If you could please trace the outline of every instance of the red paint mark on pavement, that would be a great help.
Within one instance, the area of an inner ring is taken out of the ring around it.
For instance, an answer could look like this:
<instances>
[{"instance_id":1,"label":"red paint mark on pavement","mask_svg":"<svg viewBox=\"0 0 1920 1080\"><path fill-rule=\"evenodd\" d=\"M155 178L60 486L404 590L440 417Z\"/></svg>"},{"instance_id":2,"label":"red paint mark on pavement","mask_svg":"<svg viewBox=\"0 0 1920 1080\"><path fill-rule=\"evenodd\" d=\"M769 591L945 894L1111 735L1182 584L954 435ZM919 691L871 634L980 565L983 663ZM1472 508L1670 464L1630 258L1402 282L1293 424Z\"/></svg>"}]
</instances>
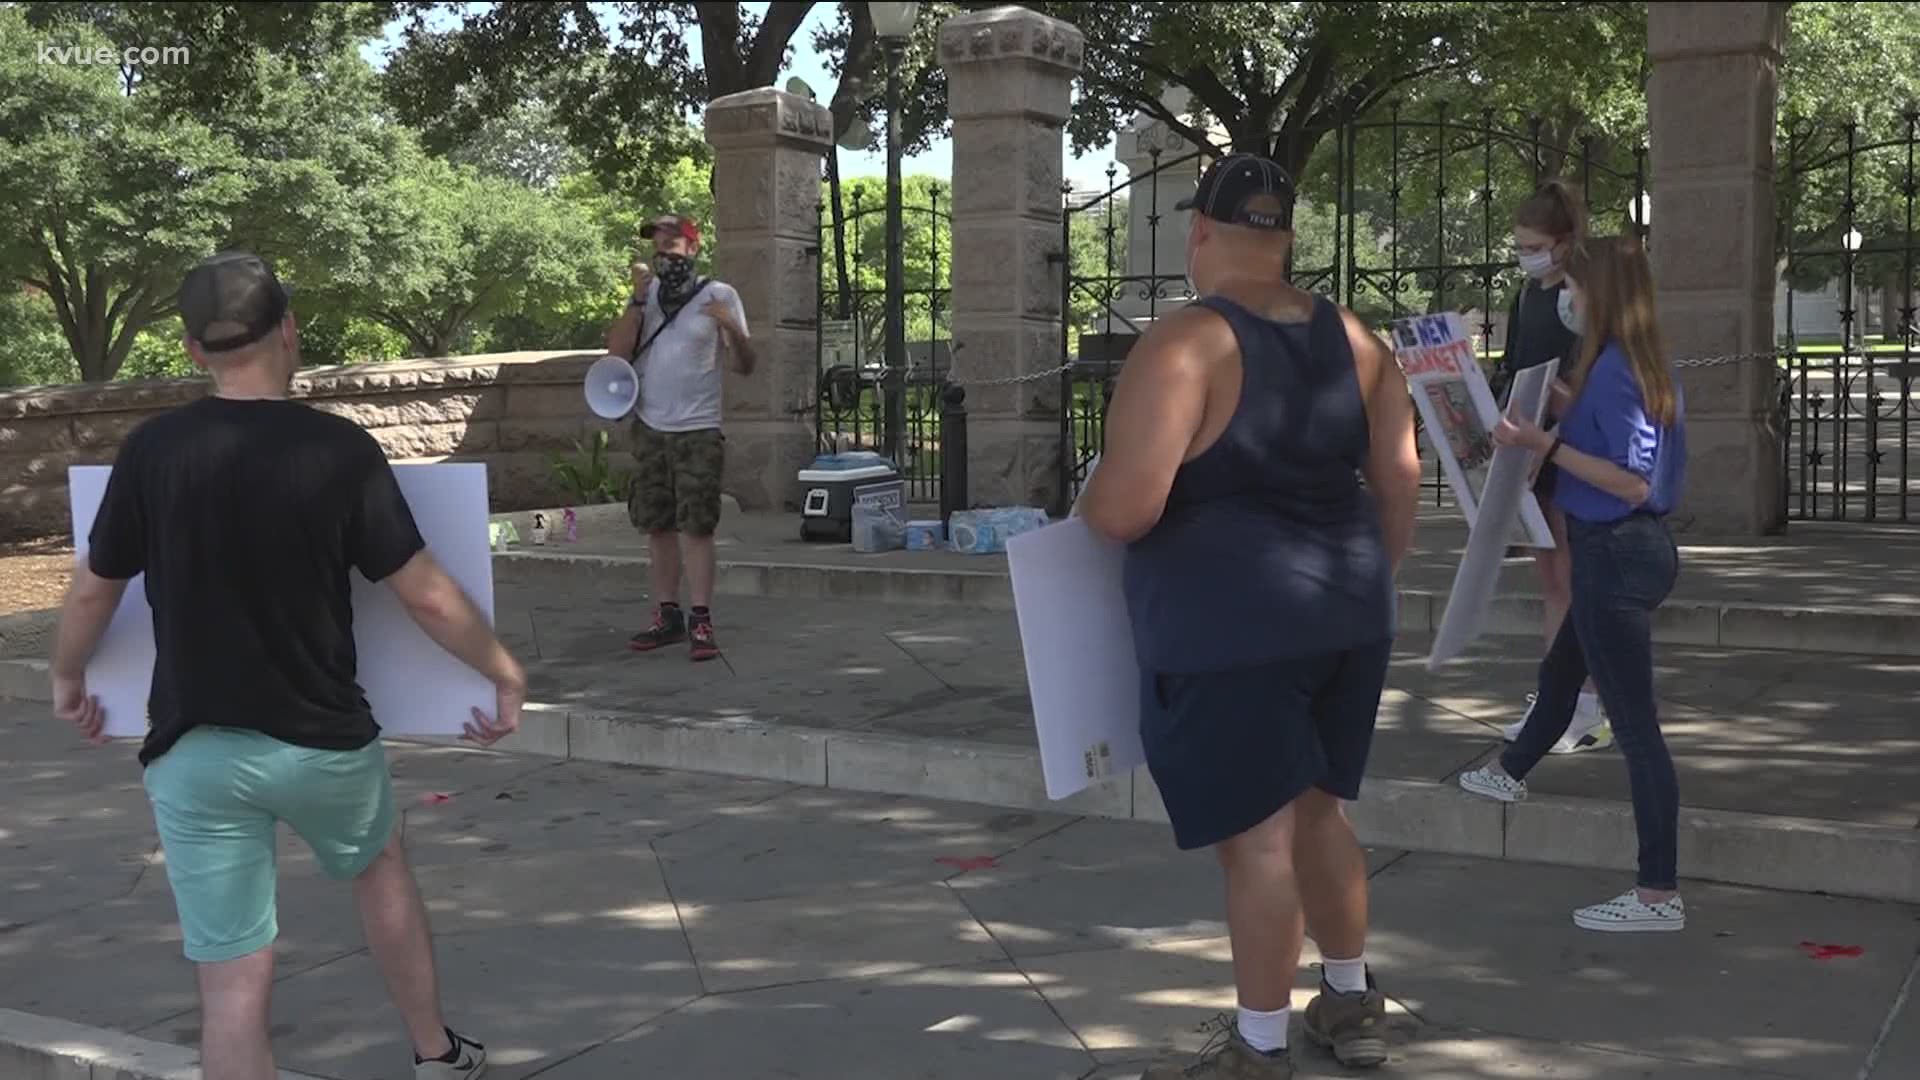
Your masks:
<instances>
[{"instance_id":1,"label":"red paint mark on pavement","mask_svg":"<svg viewBox=\"0 0 1920 1080\"><path fill-rule=\"evenodd\" d=\"M419 801L423 804L434 804L443 803L449 801L454 797L450 794L441 792L431 792L422 795Z\"/></svg>"},{"instance_id":2,"label":"red paint mark on pavement","mask_svg":"<svg viewBox=\"0 0 1920 1080\"><path fill-rule=\"evenodd\" d=\"M935 859L937 863L953 867L963 872L997 867L997 861L994 857L986 855L960 857L956 856L942 856Z\"/></svg>"},{"instance_id":3,"label":"red paint mark on pavement","mask_svg":"<svg viewBox=\"0 0 1920 1080\"><path fill-rule=\"evenodd\" d=\"M1804 941L1799 944L1800 949L1809 957L1816 960L1827 960L1837 958L1855 958L1864 955L1864 947L1856 945L1820 944Z\"/></svg>"}]
</instances>

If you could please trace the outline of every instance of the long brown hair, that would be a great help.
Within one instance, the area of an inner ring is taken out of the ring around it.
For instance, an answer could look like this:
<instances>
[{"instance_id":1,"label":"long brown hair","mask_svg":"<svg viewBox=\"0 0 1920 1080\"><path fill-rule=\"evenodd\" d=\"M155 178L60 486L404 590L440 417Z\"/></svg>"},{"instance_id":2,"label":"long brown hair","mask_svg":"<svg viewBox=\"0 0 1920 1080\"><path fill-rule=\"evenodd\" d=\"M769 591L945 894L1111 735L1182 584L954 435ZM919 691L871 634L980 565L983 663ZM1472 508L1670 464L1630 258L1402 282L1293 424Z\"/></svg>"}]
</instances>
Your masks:
<instances>
[{"instance_id":1,"label":"long brown hair","mask_svg":"<svg viewBox=\"0 0 1920 1080\"><path fill-rule=\"evenodd\" d=\"M1659 328L1649 261L1638 240L1624 235L1593 238L1575 248L1567 262L1566 273L1580 289L1583 324L1579 359L1571 383L1576 393L1582 388L1600 351L1611 342L1617 342L1626 354L1631 373L1639 388L1647 416L1663 426L1673 424L1679 408L1674 378Z\"/></svg>"},{"instance_id":2,"label":"long brown hair","mask_svg":"<svg viewBox=\"0 0 1920 1080\"><path fill-rule=\"evenodd\" d=\"M1558 178L1549 178L1540 183L1534 192L1515 209L1514 225L1577 244L1587 240L1588 218L1584 199L1573 184Z\"/></svg>"}]
</instances>

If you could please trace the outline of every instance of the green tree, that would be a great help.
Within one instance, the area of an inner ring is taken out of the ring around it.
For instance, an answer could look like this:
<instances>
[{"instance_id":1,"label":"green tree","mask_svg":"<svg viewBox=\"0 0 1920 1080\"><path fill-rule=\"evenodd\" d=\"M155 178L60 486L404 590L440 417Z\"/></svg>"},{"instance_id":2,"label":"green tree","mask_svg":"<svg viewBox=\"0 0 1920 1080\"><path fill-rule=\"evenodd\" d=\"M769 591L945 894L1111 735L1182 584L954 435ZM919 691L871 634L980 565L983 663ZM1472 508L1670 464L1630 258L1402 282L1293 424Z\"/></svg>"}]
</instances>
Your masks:
<instances>
[{"instance_id":1,"label":"green tree","mask_svg":"<svg viewBox=\"0 0 1920 1080\"><path fill-rule=\"evenodd\" d=\"M505 114L484 120L469 138L447 150L446 159L475 167L482 174L514 180L542 192L554 192L563 180L584 168L584 158L569 144L566 131L551 104L535 99L520 102Z\"/></svg>"},{"instance_id":2,"label":"green tree","mask_svg":"<svg viewBox=\"0 0 1920 1080\"><path fill-rule=\"evenodd\" d=\"M142 330L170 314L178 281L191 263L221 248L246 247L275 260L290 283L318 286L367 269L374 226L402 210L379 198L396 163L408 156L409 136L383 118L371 72L350 50L322 53L310 62L299 48L250 46L232 66L202 82L152 72L36 61L38 43L116 48L141 39L107 37L101 25L132 34L142 25L127 9L181 5L93 5L62 6L36 28L21 7L0 8L0 271L49 297L83 380L108 380L124 365Z\"/></svg>"},{"instance_id":3,"label":"green tree","mask_svg":"<svg viewBox=\"0 0 1920 1080\"><path fill-rule=\"evenodd\" d=\"M843 319L853 316L847 305L855 293L846 252L846 201L839 164L841 141L860 123L883 148L886 140L886 79L889 62L886 48L878 39L867 3L850 0L840 4L836 23L815 33L813 47L825 55L838 83L829 103L835 140L826 157L828 178L827 199L835 281L832 292L840 306L836 316ZM949 128L945 73L937 58L939 27L946 19L960 12L962 5L954 3L923 3L913 34L901 49L899 76L902 104L900 130L903 157L921 152Z\"/></svg>"},{"instance_id":4,"label":"green tree","mask_svg":"<svg viewBox=\"0 0 1920 1080\"><path fill-rule=\"evenodd\" d=\"M762 19L734 4L651 3L474 5L408 1L395 6L408 19L401 46L387 66L389 97L404 119L421 130L429 147L441 153L471 142L491 120L510 115L535 99L550 104L574 146L610 188L653 185L679 158L704 155L706 146L685 123L686 114L716 97L774 83L785 62L791 41L815 4L774 3ZM696 58L687 44L698 30L702 52Z\"/></svg>"},{"instance_id":5,"label":"green tree","mask_svg":"<svg viewBox=\"0 0 1920 1080\"><path fill-rule=\"evenodd\" d=\"M470 167L427 158L394 181L393 203L407 208L378 239L379 254L371 280L341 291L338 302L399 333L417 356L436 357L457 354L474 331L499 314L565 303L602 285L616 258L604 243L602 229L581 204L545 195L515 180L480 175Z\"/></svg>"},{"instance_id":6,"label":"green tree","mask_svg":"<svg viewBox=\"0 0 1920 1080\"><path fill-rule=\"evenodd\" d=\"M71 351L63 339L52 304L44 294L10 282L0 285L0 387L34 386L66 383L73 381L74 367Z\"/></svg>"},{"instance_id":7,"label":"green tree","mask_svg":"<svg viewBox=\"0 0 1920 1080\"><path fill-rule=\"evenodd\" d=\"M1575 65L1591 62L1579 52L1597 36L1588 29L1598 20L1630 22L1638 5L1598 3L1268 3L1194 4L1079 2L1027 4L1076 24L1087 37L1087 56L1069 129L1079 151L1097 146L1138 111L1149 114L1198 145L1211 144L1208 120L1224 128L1231 149L1267 153L1299 175L1322 140L1342 125L1434 81L1457 80L1485 87L1521 68L1566 82ZM1169 105L1166 92L1176 87L1191 96L1186 111Z\"/></svg>"},{"instance_id":8,"label":"green tree","mask_svg":"<svg viewBox=\"0 0 1920 1080\"><path fill-rule=\"evenodd\" d=\"M951 183L945 179L922 175L902 177L903 258L907 342L912 343L949 339L951 331ZM843 182L848 208L844 223L851 292L842 298L833 282L822 282L823 301L849 313L844 317L855 320L864 358L876 359L884 348L885 285L885 180L863 176ZM822 267L839 263L842 255L824 219Z\"/></svg>"},{"instance_id":9,"label":"green tree","mask_svg":"<svg viewBox=\"0 0 1920 1080\"><path fill-rule=\"evenodd\" d=\"M628 267L633 260L650 258L651 246L637 235L641 226L660 212L683 212L710 228L713 211L709 165L687 156L664 170L657 187L640 191L610 191L596 173L580 172L562 178L546 198L566 204L591 223L593 261L581 267L579 287L571 291L529 297L526 302L495 317L474 341L492 352L532 348L598 348L604 344L606 331L623 310L631 290ZM696 262L696 273L712 275L714 254L724 239L707 232Z\"/></svg>"},{"instance_id":10,"label":"green tree","mask_svg":"<svg viewBox=\"0 0 1920 1080\"><path fill-rule=\"evenodd\" d=\"M390 95L401 114L424 131L429 146L444 152L482 140L487 126L526 108L529 101L549 102L573 146L610 191L658 188L679 161L708 155L701 133L683 123L687 113L728 94L777 84L802 24L822 5L805 2L769 4L763 15L732 3L497 4L475 11L473 5L418 2L397 5L410 17L404 43L388 65ZM837 4L837 20L813 36L839 81L830 101L836 140L862 117L877 131L884 131L884 59L865 2ZM945 79L936 57L938 23L961 4L925 4L903 62L903 141L910 153L946 130ZM836 149L828 154L830 232L839 239L844 212ZM851 296L847 267L836 262L839 295ZM701 48L697 58L687 44L697 30Z\"/></svg>"},{"instance_id":11,"label":"green tree","mask_svg":"<svg viewBox=\"0 0 1920 1080\"><path fill-rule=\"evenodd\" d=\"M1907 116L1920 108L1920 71L1911 58L1920 55L1920 4L1815 2L1794 4L1788 14L1788 38L1780 80L1778 152L1777 245L1791 286L1814 291L1834 280L1843 270L1843 240L1850 226L1847 205L1849 156L1852 160L1852 226L1863 240L1854 267L1855 281L1883 287L1896 323L1901 289L1911 290L1901 250L1916 241L1908 235L1906 143L1914 130ZM1784 264L1787 250L1827 252ZM1849 124L1857 152L1849 155Z\"/></svg>"}]
</instances>

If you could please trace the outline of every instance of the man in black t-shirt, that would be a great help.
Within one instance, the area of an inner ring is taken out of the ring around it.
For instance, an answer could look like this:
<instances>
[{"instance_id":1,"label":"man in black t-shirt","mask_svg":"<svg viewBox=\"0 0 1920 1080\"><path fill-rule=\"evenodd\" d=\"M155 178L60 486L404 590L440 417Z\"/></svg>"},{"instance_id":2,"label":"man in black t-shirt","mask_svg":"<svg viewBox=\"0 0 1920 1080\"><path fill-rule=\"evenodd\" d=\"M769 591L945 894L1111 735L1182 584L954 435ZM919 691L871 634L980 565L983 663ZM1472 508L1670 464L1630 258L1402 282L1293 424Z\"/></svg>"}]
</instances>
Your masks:
<instances>
[{"instance_id":1,"label":"man in black t-shirt","mask_svg":"<svg viewBox=\"0 0 1920 1080\"><path fill-rule=\"evenodd\" d=\"M485 1070L485 1049L444 1025L426 912L402 848L380 729L357 682L349 571L389 585L428 635L497 686L496 719L476 711L466 737L487 745L518 728L525 675L466 595L429 554L379 444L353 423L287 399L299 346L286 292L262 259L236 253L205 261L186 277L179 301L189 355L213 376L213 395L142 423L122 446L63 612L52 668L54 711L99 743L105 718L85 684L85 669L131 578L144 573L157 647L147 733L140 755L190 960L197 962L202 1006L202 1066L207 1080L258 1080L275 1075L267 1021L276 935L275 832L283 821L307 841L327 874L353 883L368 942L411 1037L418 1080L468 1080Z\"/></svg>"}]
</instances>

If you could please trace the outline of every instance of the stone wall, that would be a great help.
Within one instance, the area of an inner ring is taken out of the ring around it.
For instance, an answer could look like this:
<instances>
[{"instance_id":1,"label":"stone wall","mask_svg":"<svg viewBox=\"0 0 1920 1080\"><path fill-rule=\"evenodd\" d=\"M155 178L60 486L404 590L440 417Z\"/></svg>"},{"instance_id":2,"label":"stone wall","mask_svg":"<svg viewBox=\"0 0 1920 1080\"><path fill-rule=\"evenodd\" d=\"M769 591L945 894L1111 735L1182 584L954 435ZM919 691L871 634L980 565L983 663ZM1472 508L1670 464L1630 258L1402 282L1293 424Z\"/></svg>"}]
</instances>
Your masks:
<instances>
[{"instance_id":1,"label":"stone wall","mask_svg":"<svg viewBox=\"0 0 1920 1080\"><path fill-rule=\"evenodd\" d=\"M554 455L571 455L594 429L609 430L614 468L627 467L628 429L599 420L586 409L582 388L584 374L598 352L530 352L308 369L295 381L294 395L367 427L395 462L477 462L486 464L495 512L561 505L567 498L551 474ZM69 465L111 464L120 441L142 420L205 395L210 386L203 378L0 391L0 538L13 539L68 535L71 529L66 480Z\"/></svg>"}]
</instances>

